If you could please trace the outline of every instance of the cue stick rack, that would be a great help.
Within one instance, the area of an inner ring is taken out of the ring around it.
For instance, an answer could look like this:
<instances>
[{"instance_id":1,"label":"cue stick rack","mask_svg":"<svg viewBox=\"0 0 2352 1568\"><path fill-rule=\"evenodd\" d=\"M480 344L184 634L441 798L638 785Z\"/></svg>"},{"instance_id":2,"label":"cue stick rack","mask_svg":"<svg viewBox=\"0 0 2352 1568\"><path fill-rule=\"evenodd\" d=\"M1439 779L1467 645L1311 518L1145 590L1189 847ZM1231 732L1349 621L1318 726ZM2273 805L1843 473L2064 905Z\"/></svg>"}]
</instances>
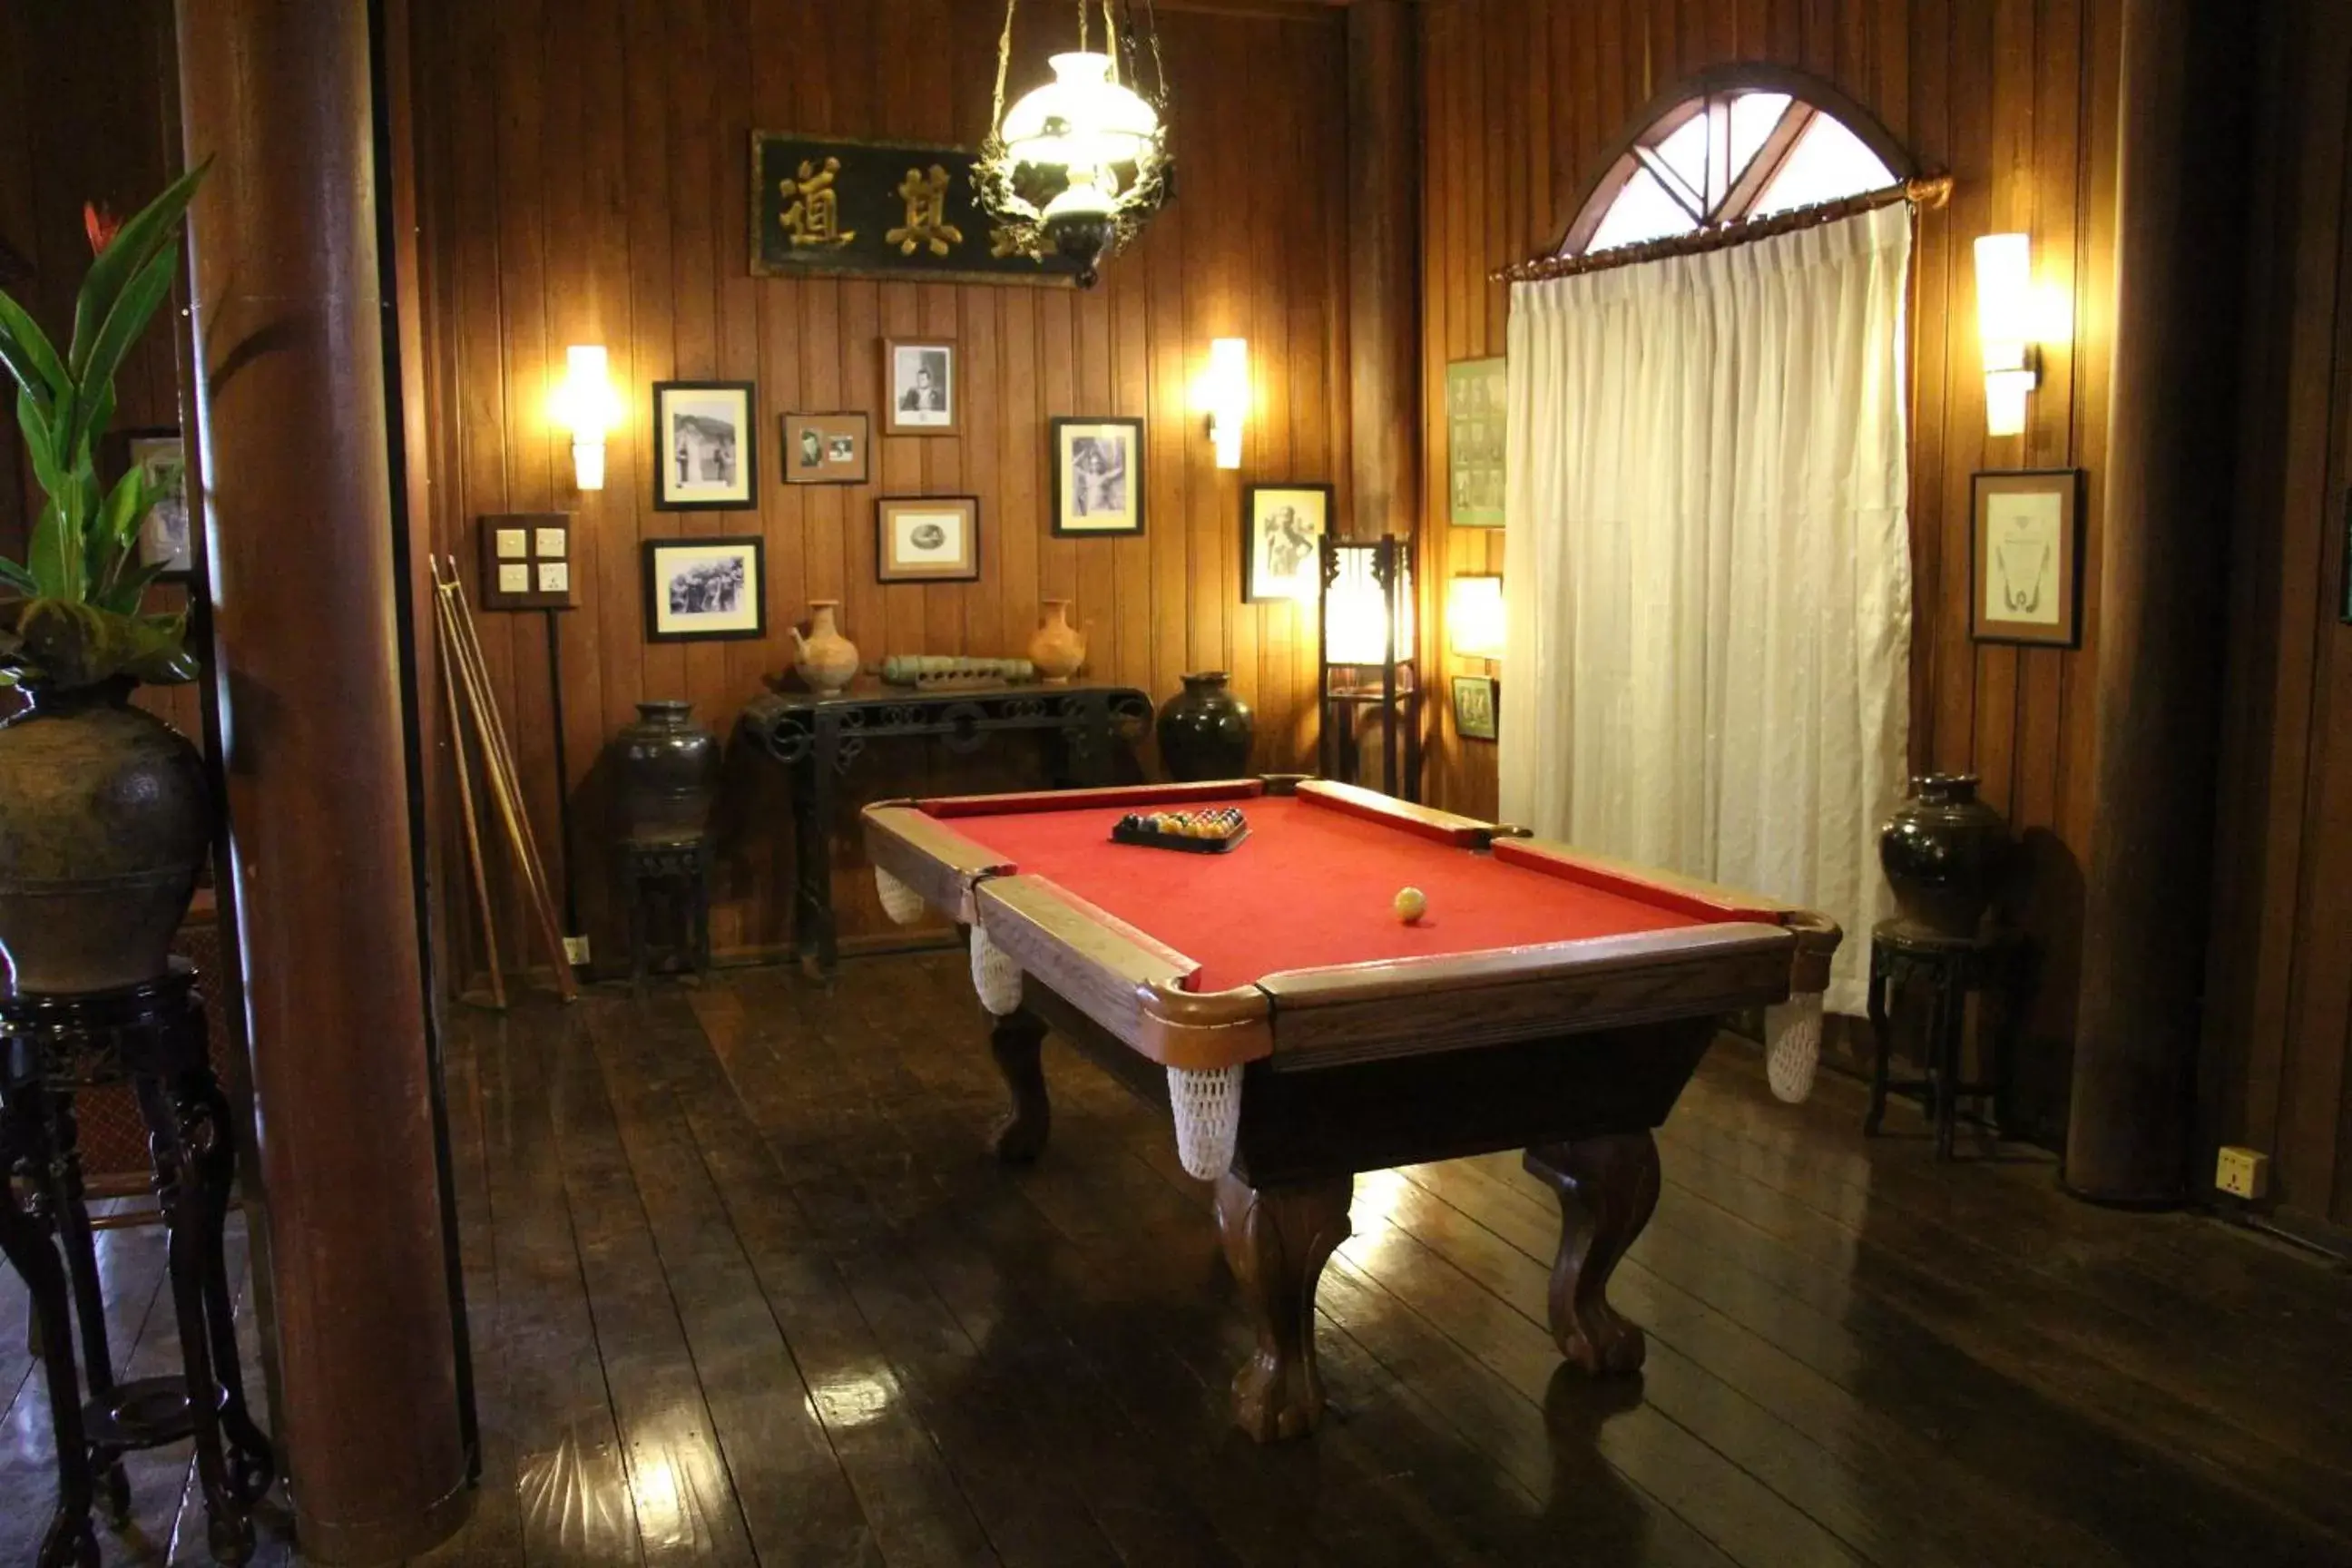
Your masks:
<instances>
[{"instance_id":1,"label":"cue stick rack","mask_svg":"<svg viewBox=\"0 0 2352 1568\"><path fill-rule=\"evenodd\" d=\"M493 1006L504 1010L505 991L467 753L467 736L469 728L479 757L484 790L524 894L535 935L544 944L559 996L567 1003L577 999L578 986L566 950L545 867L527 812L517 766L455 556L444 560L428 558L436 593L436 620L470 882L486 942Z\"/></svg>"}]
</instances>

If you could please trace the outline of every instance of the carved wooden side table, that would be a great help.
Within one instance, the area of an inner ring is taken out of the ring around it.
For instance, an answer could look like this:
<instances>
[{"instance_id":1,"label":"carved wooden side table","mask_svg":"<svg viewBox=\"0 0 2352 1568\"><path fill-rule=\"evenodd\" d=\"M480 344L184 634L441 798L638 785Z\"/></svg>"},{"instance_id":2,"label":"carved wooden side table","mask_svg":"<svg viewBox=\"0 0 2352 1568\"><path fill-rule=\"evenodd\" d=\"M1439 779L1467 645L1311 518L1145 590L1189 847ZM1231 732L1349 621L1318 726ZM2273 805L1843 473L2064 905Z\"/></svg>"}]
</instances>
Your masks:
<instances>
[{"instance_id":1,"label":"carved wooden side table","mask_svg":"<svg viewBox=\"0 0 2352 1568\"><path fill-rule=\"evenodd\" d=\"M59 1467L58 1503L37 1559L39 1568L93 1568L100 1559L89 1510L100 1493L114 1524L128 1522L131 1500L121 1456L192 1436L208 1516L208 1544L215 1562L242 1563L255 1543L251 1510L276 1476L273 1449L246 1407L223 1246L223 1226L236 1173L235 1118L209 1065L203 1003L193 965L176 958L168 975L143 985L81 995L0 997L0 1248L31 1292ZM168 1232L168 1274L184 1366L180 1376L115 1381L79 1159L74 1106L77 1090L110 1082L130 1085L148 1130L154 1183Z\"/></svg>"},{"instance_id":2,"label":"carved wooden side table","mask_svg":"<svg viewBox=\"0 0 2352 1568\"><path fill-rule=\"evenodd\" d=\"M683 932L670 967L688 967L698 975L707 975L711 961L709 922L714 850L710 834L677 837L624 837L619 842L619 869L627 916L633 991L641 997L654 956L652 926L656 904L668 904L676 913Z\"/></svg>"},{"instance_id":3,"label":"carved wooden side table","mask_svg":"<svg viewBox=\"0 0 2352 1568\"><path fill-rule=\"evenodd\" d=\"M1975 937L1951 937L1899 919L1882 921L1873 931L1867 1006L1874 1037L1874 1062L1864 1129L1866 1136L1878 1133L1888 1092L1919 1095L1935 1126L1937 1160L1951 1159L1959 1100L1991 1100L1995 1110L1989 1121L1996 1137L2014 1056L2014 1038L2021 1023L2027 947L2017 932L1997 929ZM1895 994L1916 983L1928 987L1923 1079L1890 1081L1891 1026ZM1982 1032L1990 1077L1974 1082L1961 1079L1961 1061L1967 996L1975 992L1991 1005Z\"/></svg>"}]
</instances>

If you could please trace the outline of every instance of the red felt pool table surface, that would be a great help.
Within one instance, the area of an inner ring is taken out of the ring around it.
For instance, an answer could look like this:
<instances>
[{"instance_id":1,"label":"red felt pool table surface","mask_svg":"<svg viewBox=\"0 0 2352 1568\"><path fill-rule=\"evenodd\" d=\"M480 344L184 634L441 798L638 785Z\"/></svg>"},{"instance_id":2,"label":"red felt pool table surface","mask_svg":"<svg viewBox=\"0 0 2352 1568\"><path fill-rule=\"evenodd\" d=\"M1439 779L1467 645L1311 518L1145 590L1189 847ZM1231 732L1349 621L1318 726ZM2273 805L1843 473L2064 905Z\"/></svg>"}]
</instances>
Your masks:
<instances>
[{"instance_id":1,"label":"red felt pool table surface","mask_svg":"<svg viewBox=\"0 0 2352 1568\"><path fill-rule=\"evenodd\" d=\"M1189 987L1203 993L1248 984L1276 973L1387 960L1442 956L1695 926L1726 920L1773 918L1748 910L1696 908L1664 890L1651 897L1636 885L1604 886L1529 864L1463 847L1305 797L1264 796L1236 801L1250 826L1250 837L1228 854L1198 854L1113 843L1113 823L1137 805L953 815L948 826L1013 865L1016 874L1040 876L1201 964ZM1412 925L1396 918L1391 900L1408 885L1427 895L1427 913Z\"/></svg>"}]
</instances>

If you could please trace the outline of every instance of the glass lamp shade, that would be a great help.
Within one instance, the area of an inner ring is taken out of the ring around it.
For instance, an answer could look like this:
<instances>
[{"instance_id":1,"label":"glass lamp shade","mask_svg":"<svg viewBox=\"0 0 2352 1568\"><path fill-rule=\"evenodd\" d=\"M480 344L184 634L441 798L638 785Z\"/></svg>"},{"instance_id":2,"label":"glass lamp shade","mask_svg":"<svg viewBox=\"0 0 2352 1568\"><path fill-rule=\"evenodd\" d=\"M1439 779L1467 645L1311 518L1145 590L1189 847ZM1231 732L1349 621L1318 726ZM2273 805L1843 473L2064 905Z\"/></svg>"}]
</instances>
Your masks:
<instances>
[{"instance_id":1,"label":"glass lamp shade","mask_svg":"<svg viewBox=\"0 0 2352 1568\"><path fill-rule=\"evenodd\" d=\"M1393 657L1401 662L1413 658L1412 605L1408 567L1402 548L1387 542L1333 544L1337 572L1324 591L1325 662L1329 665L1384 665ZM1391 559L1392 581L1382 582L1381 556L1385 552Z\"/></svg>"},{"instance_id":2,"label":"glass lamp shade","mask_svg":"<svg viewBox=\"0 0 2352 1568\"><path fill-rule=\"evenodd\" d=\"M1448 641L1452 650L1458 657L1498 660L1503 658L1505 605L1502 578L1496 574L1458 575L1451 580L1447 616Z\"/></svg>"},{"instance_id":3,"label":"glass lamp shade","mask_svg":"<svg viewBox=\"0 0 2352 1568\"><path fill-rule=\"evenodd\" d=\"M1026 93L1006 110L1000 134L1009 154L1017 163L1062 167L1075 172L1097 170L1097 184L1108 175L1109 165L1137 161L1158 129L1159 118L1151 105L1128 88L1110 79L1112 62L1108 54L1074 50L1051 57L1055 79Z\"/></svg>"}]
</instances>

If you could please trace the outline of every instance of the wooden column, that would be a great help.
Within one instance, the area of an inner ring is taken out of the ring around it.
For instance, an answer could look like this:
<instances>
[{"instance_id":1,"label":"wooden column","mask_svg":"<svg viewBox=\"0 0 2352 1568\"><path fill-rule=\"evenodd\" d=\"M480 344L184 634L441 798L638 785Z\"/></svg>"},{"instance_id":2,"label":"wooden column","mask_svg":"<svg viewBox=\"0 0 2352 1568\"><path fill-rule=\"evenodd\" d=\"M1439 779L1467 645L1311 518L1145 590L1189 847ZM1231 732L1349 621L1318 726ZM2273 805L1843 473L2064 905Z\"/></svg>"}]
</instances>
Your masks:
<instances>
[{"instance_id":1,"label":"wooden column","mask_svg":"<svg viewBox=\"0 0 2352 1568\"><path fill-rule=\"evenodd\" d=\"M376 1562L415 1554L453 1531L467 1509L467 1456L460 1434L453 1301L438 1184L405 753L410 726L401 676L376 216L368 5L362 0L179 0L181 93L188 159L215 159L190 220L198 389L229 807L259 1145L247 1175L258 1174L276 1311L280 1439L304 1552L329 1562Z\"/></svg>"},{"instance_id":2,"label":"wooden column","mask_svg":"<svg viewBox=\"0 0 2352 1568\"><path fill-rule=\"evenodd\" d=\"M1352 534L1374 539L1385 532L1412 538L1418 532L1420 408L1418 312L1419 177L1417 17L1404 0L1358 0L1348 9L1349 341L1352 473Z\"/></svg>"},{"instance_id":3,"label":"wooden column","mask_svg":"<svg viewBox=\"0 0 2352 1568\"><path fill-rule=\"evenodd\" d=\"M2064 1182L2077 1194L2103 1202L2157 1205L2182 1201L2189 1186L2219 723L2222 563L2230 520L2235 353L2246 71L2243 18L2223 0L2124 0L2108 481L2097 584L2095 818L2085 895L2082 968Z\"/></svg>"}]
</instances>

